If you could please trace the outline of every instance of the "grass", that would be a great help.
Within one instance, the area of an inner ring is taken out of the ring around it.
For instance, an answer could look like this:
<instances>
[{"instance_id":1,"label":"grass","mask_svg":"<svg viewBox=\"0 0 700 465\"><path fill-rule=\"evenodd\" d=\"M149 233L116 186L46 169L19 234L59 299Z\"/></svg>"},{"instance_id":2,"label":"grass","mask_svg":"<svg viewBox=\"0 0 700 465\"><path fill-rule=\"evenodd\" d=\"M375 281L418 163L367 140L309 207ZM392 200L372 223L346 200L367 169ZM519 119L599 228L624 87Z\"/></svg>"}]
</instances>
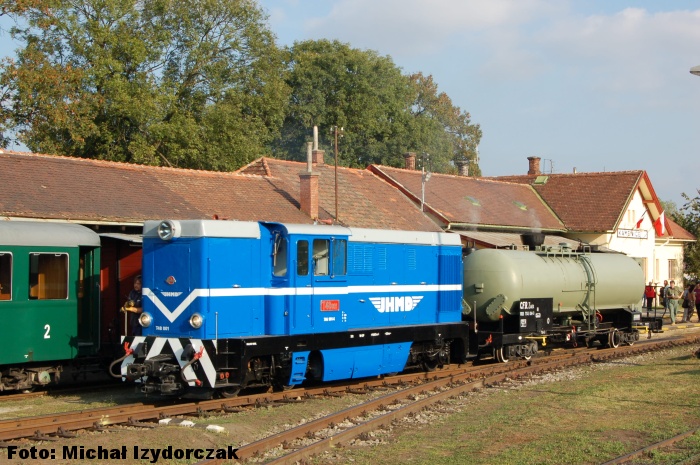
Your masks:
<instances>
[{"instance_id":1,"label":"grass","mask_svg":"<svg viewBox=\"0 0 700 465\"><path fill-rule=\"evenodd\" d=\"M700 426L700 396L696 395L700 372L700 361L692 356L695 347L683 347L619 361L598 364L543 377L538 380L518 382L487 389L444 403L440 408L451 413L423 412L396 425L391 431L375 431L371 442L359 442L347 449L336 449L312 461L316 464L370 463L376 465L403 463L410 464L502 464L506 465L549 464L600 464L619 456ZM302 418L307 420L361 401L360 397L348 396L253 410L244 413L196 419L195 423L216 424L226 427L226 434L209 434L200 429L171 427L148 430L119 427L119 433L85 433L77 437L38 445L44 448L68 445L114 448L122 445L161 448L170 445L181 447L236 447L276 431L296 426ZM633 462L638 465L700 464L700 436L692 436L673 447L657 451ZM71 398L39 400L32 410L51 410L79 406L84 408L99 400L108 405L117 400L103 392ZM87 465L100 462L94 460L64 461L8 461L6 451L0 449L0 463L43 465ZM188 461L161 460L158 465L182 464ZM109 460L109 464L149 462ZM4 415L17 417L17 411Z\"/></svg>"},{"instance_id":2,"label":"grass","mask_svg":"<svg viewBox=\"0 0 700 465\"><path fill-rule=\"evenodd\" d=\"M700 360L692 356L692 350L686 347L657 354L640 356L621 362L600 364L578 369L561 376L547 376L552 382L516 384L489 390L453 401L461 410L457 413L439 416L429 424L418 426L407 420L384 437L380 447L364 447L360 445L344 451L337 450L318 459L313 463L344 462L369 463L376 465L399 463L416 464L428 463L435 464L599 464L662 440L700 426L700 398L696 394L700 369ZM654 464L683 463L700 463L700 439L695 435L669 450L656 452L635 463Z\"/></svg>"}]
</instances>

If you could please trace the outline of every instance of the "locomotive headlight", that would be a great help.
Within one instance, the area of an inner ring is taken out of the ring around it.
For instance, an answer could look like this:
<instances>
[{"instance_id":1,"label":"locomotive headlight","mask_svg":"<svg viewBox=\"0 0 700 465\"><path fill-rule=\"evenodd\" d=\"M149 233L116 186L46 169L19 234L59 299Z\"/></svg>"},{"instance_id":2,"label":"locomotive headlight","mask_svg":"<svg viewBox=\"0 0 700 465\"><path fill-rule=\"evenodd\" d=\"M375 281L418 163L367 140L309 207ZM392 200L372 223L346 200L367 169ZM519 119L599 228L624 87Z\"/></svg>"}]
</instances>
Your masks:
<instances>
[{"instance_id":1,"label":"locomotive headlight","mask_svg":"<svg viewBox=\"0 0 700 465\"><path fill-rule=\"evenodd\" d=\"M179 237L181 231L179 222L171 220L165 220L160 223L157 231L160 238L165 241L175 238Z\"/></svg>"},{"instance_id":2,"label":"locomotive headlight","mask_svg":"<svg viewBox=\"0 0 700 465\"><path fill-rule=\"evenodd\" d=\"M199 329L202 325L203 323L203 319L202 315L198 313L194 313L190 318L189 321L190 325L195 329Z\"/></svg>"},{"instance_id":3,"label":"locomotive headlight","mask_svg":"<svg viewBox=\"0 0 700 465\"><path fill-rule=\"evenodd\" d=\"M146 328L150 326L152 322L152 318L150 314L145 312L144 312L142 313L141 313L138 320L140 325L145 328Z\"/></svg>"}]
</instances>

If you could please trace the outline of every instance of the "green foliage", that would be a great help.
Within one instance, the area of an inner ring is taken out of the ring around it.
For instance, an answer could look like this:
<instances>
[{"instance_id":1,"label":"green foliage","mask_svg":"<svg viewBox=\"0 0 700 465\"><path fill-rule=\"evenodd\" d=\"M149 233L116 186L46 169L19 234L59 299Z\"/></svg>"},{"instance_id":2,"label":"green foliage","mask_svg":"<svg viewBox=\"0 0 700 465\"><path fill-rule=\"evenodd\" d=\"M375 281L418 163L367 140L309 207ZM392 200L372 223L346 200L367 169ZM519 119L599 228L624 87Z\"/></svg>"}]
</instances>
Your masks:
<instances>
[{"instance_id":1,"label":"green foliage","mask_svg":"<svg viewBox=\"0 0 700 465\"><path fill-rule=\"evenodd\" d=\"M671 215L674 221L691 233L697 238L696 242L688 244L684 247L684 274L690 277L691 280L696 281L700 278L700 189L697 190L698 195L693 198L682 192L682 195L686 202L679 210L673 211L672 209Z\"/></svg>"},{"instance_id":2,"label":"green foliage","mask_svg":"<svg viewBox=\"0 0 700 465\"><path fill-rule=\"evenodd\" d=\"M31 150L73 156L149 164L212 169L234 169L264 154L265 145L275 137L284 117L284 106L288 91L281 77L281 59L272 34L264 25L265 17L252 0L76 0L34 0L15 3L2 0L2 12L24 18L27 28L13 27L12 34L26 45L18 51L16 61L6 60L0 69L2 117L0 128L5 135L13 130Z\"/></svg>"},{"instance_id":3,"label":"green foliage","mask_svg":"<svg viewBox=\"0 0 700 465\"><path fill-rule=\"evenodd\" d=\"M339 165L362 168L372 163L403 167L405 152L416 152L431 171L456 172L455 163L469 159L471 175L481 174L476 163L476 148L482 135L478 125L471 124L469 114L460 110L430 77L419 73L406 76L391 60L372 51L362 51L336 41L318 40L297 43L283 52L277 49L272 35L263 22L267 20L253 0L25 0L0 0L0 14L20 18L11 35L24 43L15 60L6 59L0 67L0 146L9 144L11 134L33 151L146 164L220 170L235 169L268 152L280 158L303 160L314 124L320 127L320 148L334 154L332 127L344 127L339 146Z\"/></svg>"},{"instance_id":4,"label":"green foliage","mask_svg":"<svg viewBox=\"0 0 700 465\"><path fill-rule=\"evenodd\" d=\"M339 164L361 168L373 163L395 166L404 166L404 152L430 153L432 171L448 172L453 169L453 162L461 158L474 159L481 134L478 126L470 124L469 115L453 105L445 93L439 93L432 77L419 74L405 76L389 57L383 57L372 51L362 51L336 41L319 40L295 43L287 52L286 67L286 81L292 92L288 111L279 141L275 145L275 154L282 158L304 160L306 151L306 143L311 137L311 128L315 125L319 127L319 146L332 154L334 150L332 127L337 126L344 129L339 150Z\"/></svg>"}]
</instances>

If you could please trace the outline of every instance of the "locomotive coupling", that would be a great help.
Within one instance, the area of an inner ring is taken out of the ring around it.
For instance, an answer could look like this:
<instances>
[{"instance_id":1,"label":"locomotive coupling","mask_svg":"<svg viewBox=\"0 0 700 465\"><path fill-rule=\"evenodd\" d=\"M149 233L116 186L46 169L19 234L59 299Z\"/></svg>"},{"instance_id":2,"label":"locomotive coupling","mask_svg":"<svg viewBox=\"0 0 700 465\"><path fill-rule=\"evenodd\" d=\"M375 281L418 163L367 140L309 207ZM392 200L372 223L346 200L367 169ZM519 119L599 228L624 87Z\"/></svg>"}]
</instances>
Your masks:
<instances>
[{"instance_id":1,"label":"locomotive coupling","mask_svg":"<svg viewBox=\"0 0 700 465\"><path fill-rule=\"evenodd\" d=\"M177 373L181 370L179 365L170 355L158 355L142 362L143 363L132 363L127 368L127 378L130 380L134 380L146 377L164 378L173 373Z\"/></svg>"}]
</instances>

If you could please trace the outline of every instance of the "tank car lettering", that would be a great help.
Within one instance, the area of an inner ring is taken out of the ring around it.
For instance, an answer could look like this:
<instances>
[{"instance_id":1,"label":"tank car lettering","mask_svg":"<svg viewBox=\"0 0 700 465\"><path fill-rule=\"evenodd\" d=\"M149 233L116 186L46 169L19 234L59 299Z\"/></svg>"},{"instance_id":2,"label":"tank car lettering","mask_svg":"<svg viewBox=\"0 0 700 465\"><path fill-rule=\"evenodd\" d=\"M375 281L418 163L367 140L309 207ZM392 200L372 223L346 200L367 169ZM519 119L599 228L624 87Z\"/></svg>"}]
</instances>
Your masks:
<instances>
[{"instance_id":1,"label":"tank car lettering","mask_svg":"<svg viewBox=\"0 0 700 465\"><path fill-rule=\"evenodd\" d=\"M376 297L370 298L370 300L379 313L400 312L409 312L416 308L417 306L423 298L423 296L394 296L390 297Z\"/></svg>"}]
</instances>

